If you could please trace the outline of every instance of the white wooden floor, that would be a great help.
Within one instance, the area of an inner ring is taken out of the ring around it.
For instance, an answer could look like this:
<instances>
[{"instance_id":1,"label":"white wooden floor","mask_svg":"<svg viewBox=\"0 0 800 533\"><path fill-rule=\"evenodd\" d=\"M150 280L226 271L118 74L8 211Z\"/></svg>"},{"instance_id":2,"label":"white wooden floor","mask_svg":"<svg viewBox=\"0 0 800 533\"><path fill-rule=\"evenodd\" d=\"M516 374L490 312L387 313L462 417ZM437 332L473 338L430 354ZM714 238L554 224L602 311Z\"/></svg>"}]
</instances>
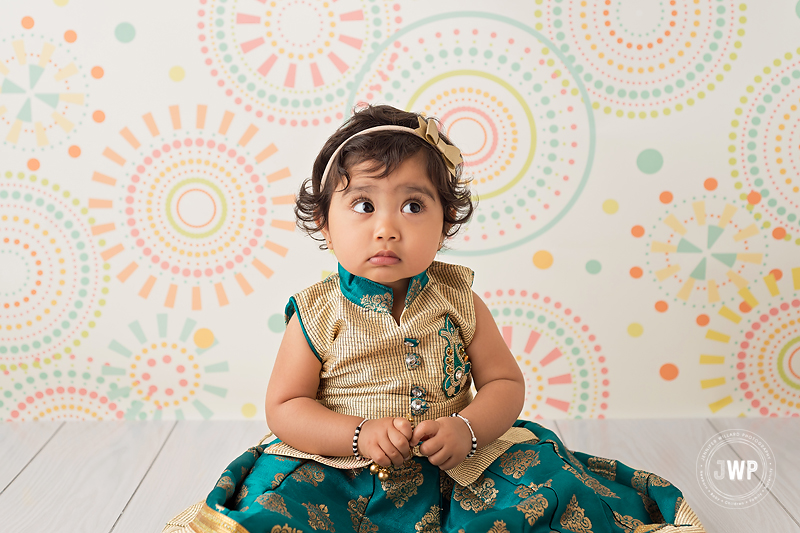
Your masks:
<instances>
[{"instance_id":1,"label":"white wooden floor","mask_svg":"<svg viewBox=\"0 0 800 533\"><path fill-rule=\"evenodd\" d=\"M165 521L187 506L205 498L226 465L247 448L259 442L266 432L262 421L163 422L43 422L0 425L0 532L94 533L159 533ZM543 421L543 425L553 428L571 449L620 460L631 467L655 472L679 486L709 532L800 532L800 419L736 419ZM695 474L695 458L707 440L722 429L743 428L755 432L770 445L776 457L778 477L769 497L746 510L729 510L715 505L701 493Z\"/></svg>"}]
</instances>

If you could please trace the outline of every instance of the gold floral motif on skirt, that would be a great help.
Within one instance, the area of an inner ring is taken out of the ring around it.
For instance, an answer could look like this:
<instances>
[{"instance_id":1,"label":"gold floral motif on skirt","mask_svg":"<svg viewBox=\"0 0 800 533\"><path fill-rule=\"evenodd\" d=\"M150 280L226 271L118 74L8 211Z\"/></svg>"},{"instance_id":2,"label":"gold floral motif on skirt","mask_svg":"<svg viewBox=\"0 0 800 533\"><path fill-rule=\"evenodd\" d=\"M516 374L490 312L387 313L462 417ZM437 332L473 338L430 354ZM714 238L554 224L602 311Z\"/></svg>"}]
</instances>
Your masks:
<instances>
[{"instance_id":1,"label":"gold floral motif on skirt","mask_svg":"<svg viewBox=\"0 0 800 533\"><path fill-rule=\"evenodd\" d=\"M635 472L631 482L632 487L641 493L646 494L648 493L648 479L651 475L649 472L637 470Z\"/></svg>"},{"instance_id":2,"label":"gold floral motif on skirt","mask_svg":"<svg viewBox=\"0 0 800 533\"><path fill-rule=\"evenodd\" d=\"M324 480L325 476L324 470L321 468L320 464L313 461L308 461L297 469L291 474L291 478L298 482L305 482L316 486Z\"/></svg>"},{"instance_id":3,"label":"gold floral motif on skirt","mask_svg":"<svg viewBox=\"0 0 800 533\"><path fill-rule=\"evenodd\" d=\"M330 518L327 506L323 504L318 504L304 503L303 506L307 509L309 516L309 525L315 530L321 530L335 532L334 524Z\"/></svg>"},{"instance_id":4,"label":"gold floral motif on skirt","mask_svg":"<svg viewBox=\"0 0 800 533\"><path fill-rule=\"evenodd\" d=\"M217 481L216 487L223 488L226 493L226 500L232 498L235 488L235 484L233 480L230 476L223 476Z\"/></svg>"},{"instance_id":5,"label":"gold floral motif on skirt","mask_svg":"<svg viewBox=\"0 0 800 533\"><path fill-rule=\"evenodd\" d=\"M667 526L667 523L660 523L658 524L649 524L640 526L635 529L632 533L652 533L657 531Z\"/></svg>"},{"instance_id":6,"label":"gold floral motif on skirt","mask_svg":"<svg viewBox=\"0 0 800 533\"><path fill-rule=\"evenodd\" d=\"M406 503L417 494L417 488L423 484L424 478L422 472L422 465L415 461L410 461L392 470L389 479L385 481L381 481L381 485L387 496L394 504L397 508L401 508Z\"/></svg>"},{"instance_id":7,"label":"gold floral motif on skirt","mask_svg":"<svg viewBox=\"0 0 800 533\"><path fill-rule=\"evenodd\" d=\"M632 533L636 529L645 524L639 520L627 515L623 515L615 511L614 510L613 514L616 521L619 525L625 529L625 533Z\"/></svg>"},{"instance_id":8,"label":"gold floral motif on skirt","mask_svg":"<svg viewBox=\"0 0 800 533\"><path fill-rule=\"evenodd\" d=\"M420 521L415 524L415 531L419 533L441 533L441 519L440 508L434 504L430 509L421 519Z\"/></svg>"},{"instance_id":9,"label":"gold floral motif on skirt","mask_svg":"<svg viewBox=\"0 0 800 533\"><path fill-rule=\"evenodd\" d=\"M275 525L270 531L270 533L303 533L303 531L299 529L291 527L287 524L283 526Z\"/></svg>"},{"instance_id":10,"label":"gold floral motif on skirt","mask_svg":"<svg viewBox=\"0 0 800 533\"><path fill-rule=\"evenodd\" d=\"M271 483L271 489L274 490L279 487L285 478L285 474L283 473L280 473L276 474L272 482Z\"/></svg>"},{"instance_id":11,"label":"gold floral motif on skirt","mask_svg":"<svg viewBox=\"0 0 800 533\"><path fill-rule=\"evenodd\" d=\"M527 499L535 493L542 487L546 487L551 488L552 479L550 479L545 482L541 484L530 483L528 486L517 486L514 492L516 495L522 499Z\"/></svg>"},{"instance_id":12,"label":"gold floral motif on skirt","mask_svg":"<svg viewBox=\"0 0 800 533\"><path fill-rule=\"evenodd\" d=\"M523 450L521 449L511 453L507 452L502 455L500 465L505 475L510 475L519 480L525 473L529 467L539 465L538 451L530 450Z\"/></svg>"},{"instance_id":13,"label":"gold floral motif on skirt","mask_svg":"<svg viewBox=\"0 0 800 533\"><path fill-rule=\"evenodd\" d=\"M235 503L238 506L242 499L246 497L248 493L248 488L245 484L238 493L236 497Z\"/></svg>"},{"instance_id":14,"label":"gold floral motif on skirt","mask_svg":"<svg viewBox=\"0 0 800 533\"><path fill-rule=\"evenodd\" d=\"M477 513L494 507L499 490L495 488L495 482L491 479L486 479L482 473L479 478L471 484L466 486L456 485L453 496L456 501L460 502L461 507L465 510L471 510Z\"/></svg>"},{"instance_id":15,"label":"gold floral motif on skirt","mask_svg":"<svg viewBox=\"0 0 800 533\"><path fill-rule=\"evenodd\" d=\"M593 533L591 529L592 525L591 521L585 514L585 510L579 506L575 495L573 494L571 499L560 519L560 523L563 528L566 528L576 533Z\"/></svg>"},{"instance_id":16,"label":"gold floral motif on skirt","mask_svg":"<svg viewBox=\"0 0 800 533\"><path fill-rule=\"evenodd\" d=\"M642 499L645 508L651 521L654 523L663 523L664 519L662 514L656 502L644 493L638 493Z\"/></svg>"},{"instance_id":17,"label":"gold floral motif on skirt","mask_svg":"<svg viewBox=\"0 0 800 533\"><path fill-rule=\"evenodd\" d=\"M281 495L274 493L261 494L256 498L255 503L270 511L278 513L291 519L292 517L287 508L284 500Z\"/></svg>"},{"instance_id":18,"label":"gold floral motif on skirt","mask_svg":"<svg viewBox=\"0 0 800 533\"><path fill-rule=\"evenodd\" d=\"M498 520L493 523L493 526L486 533L510 533L507 527L505 522L501 520Z\"/></svg>"},{"instance_id":19,"label":"gold floral motif on skirt","mask_svg":"<svg viewBox=\"0 0 800 533\"><path fill-rule=\"evenodd\" d=\"M523 513L529 524L532 525L540 518L544 516L545 511L548 507L548 501L542 494L535 494L516 506L516 509Z\"/></svg>"},{"instance_id":20,"label":"gold floral motif on skirt","mask_svg":"<svg viewBox=\"0 0 800 533\"><path fill-rule=\"evenodd\" d=\"M584 473L579 472L571 466L565 463L562 468L569 471L578 479L588 487L595 491L597 494L608 497L619 498L615 493L603 485L596 479Z\"/></svg>"},{"instance_id":21,"label":"gold floral motif on skirt","mask_svg":"<svg viewBox=\"0 0 800 533\"><path fill-rule=\"evenodd\" d=\"M616 460L609 459L598 457L588 457L588 467L590 471L602 476L612 481L615 481L616 473L616 467L617 463Z\"/></svg>"},{"instance_id":22,"label":"gold floral motif on skirt","mask_svg":"<svg viewBox=\"0 0 800 533\"><path fill-rule=\"evenodd\" d=\"M648 484L652 486L663 487L668 487L673 485L668 481L655 474L651 474L648 480Z\"/></svg>"},{"instance_id":23,"label":"gold floral motif on skirt","mask_svg":"<svg viewBox=\"0 0 800 533\"><path fill-rule=\"evenodd\" d=\"M363 496L359 496L357 500L353 499L348 502L348 511L350 512L351 520L355 532L360 533L374 533L378 531L378 527L373 524L365 515L369 499Z\"/></svg>"},{"instance_id":24,"label":"gold floral motif on skirt","mask_svg":"<svg viewBox=\"0 0 800 533\"><path fill-rule=\"evenodd\" d=\"M675 508L675 515L677 516L678 513L680 508L684 501L684 498L682 497L678 497L676 501Z\"/></svg>"},{"instance_id":25,"label":"gold floral motif on skirt","mask_svg":"<svg viewBox=\"0 0 800 533\"><path fill-rule=\"evenodd\" d=\"M452 496L453 491L455 482L450 476L444 473L440 473L440 493L443 500L449 500Z\"/></svg>"}]
</instances>

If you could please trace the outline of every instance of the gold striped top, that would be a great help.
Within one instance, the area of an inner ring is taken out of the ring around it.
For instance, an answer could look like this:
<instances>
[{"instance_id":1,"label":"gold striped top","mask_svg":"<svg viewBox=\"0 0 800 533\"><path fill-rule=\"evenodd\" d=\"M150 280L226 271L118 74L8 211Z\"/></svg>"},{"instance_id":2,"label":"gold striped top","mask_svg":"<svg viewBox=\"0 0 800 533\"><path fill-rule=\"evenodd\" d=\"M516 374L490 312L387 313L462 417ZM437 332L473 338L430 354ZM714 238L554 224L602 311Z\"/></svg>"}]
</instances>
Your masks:
<instances>
[{"instance_id":1,"label":"gold striped top","mask_svg":"<svg viewBox=\"0 0 800 533\"><path fill-rule=\"evenodd\" d=\"M465 408L472 400L470 365L466 352L475 332L475 314L472 291L473 272L465 267L435 261L425 272L411 278L399 324L391 314L393 296L391 288L351 274L339 266L339 272L292 296L286 308L286 320L297 314L304 334L313 352L322 363L316 401L335 412L371 419L386 417L412 417L415 422L448 416ZM478 450L475 456L453 469L466 474L453 477L459 482L478 477L487 466L514 443L535 438L531 432L512 428L505 436ZM336 468L353 468L369 465L369 460L356 461L355 457L324 457L299 451L284 443L276 443L266 448L266 453L313 459Z\"/></svg>"}]
</instances>

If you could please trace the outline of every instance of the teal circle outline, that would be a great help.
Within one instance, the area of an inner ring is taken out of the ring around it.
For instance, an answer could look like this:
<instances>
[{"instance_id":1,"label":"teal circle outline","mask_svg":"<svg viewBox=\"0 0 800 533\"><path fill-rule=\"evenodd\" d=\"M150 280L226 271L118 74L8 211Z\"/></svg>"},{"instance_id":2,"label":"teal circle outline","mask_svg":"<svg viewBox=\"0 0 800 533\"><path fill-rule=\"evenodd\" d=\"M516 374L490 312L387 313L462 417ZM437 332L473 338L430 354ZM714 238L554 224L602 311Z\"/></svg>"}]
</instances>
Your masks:
<instances>
[{"instance_id":1,"label":"teal circle outline","mask_svg":"<svg viewBox=\"0 0 800 533\"><path fill-rule=\"evenodd\" d=\"M402 28L381 44L375 47L374 51L369 55L361 69L352 79L352 86L347 103L347 109L353 108L357 90L370 70L371 66L388 46L411 31L433 22L458 18L480 18L498 21L517 27L535 38L557 56L572 77L581 95L587 114L590 137L586 164L583 175L573 195L559 213L545 225L533 233L514 242L478 251L460 251L445 249L441 251L442 255L465 256L487 255L512 249L532 240L548 231L564 217L576 203L587 183L592 166L596 147L596 138L594 114L588 93L576 70L572 64L556 45L545 36L532 28L514 19L492 13L476 11L465 11L463 12L448 12L421 19Z\"/></svg>"}]
</instances>

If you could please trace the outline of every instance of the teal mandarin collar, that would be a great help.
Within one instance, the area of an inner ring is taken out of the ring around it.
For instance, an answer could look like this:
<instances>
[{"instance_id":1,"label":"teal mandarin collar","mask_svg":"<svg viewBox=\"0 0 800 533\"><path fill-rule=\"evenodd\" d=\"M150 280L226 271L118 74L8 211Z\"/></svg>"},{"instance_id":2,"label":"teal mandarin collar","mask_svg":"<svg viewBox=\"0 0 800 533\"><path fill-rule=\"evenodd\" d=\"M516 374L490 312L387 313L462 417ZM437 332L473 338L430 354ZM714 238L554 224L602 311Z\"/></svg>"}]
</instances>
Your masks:
<instances>
[{"instance_id":1,"label":"teal mandarin collar","mask_svg":"<svg viewBox=\"0 0 800 533\"><path fill-rule=\"evenodd\" d=\"M391 313L393 304L393 290L389 287L359 276L350 273L339 263L338 268L340 288L345 297L356 305L379 312ZM404 304L407 309L413 301L427 284L429 278L426 270L410 279Z\"/></svg>"}]
</instances>

